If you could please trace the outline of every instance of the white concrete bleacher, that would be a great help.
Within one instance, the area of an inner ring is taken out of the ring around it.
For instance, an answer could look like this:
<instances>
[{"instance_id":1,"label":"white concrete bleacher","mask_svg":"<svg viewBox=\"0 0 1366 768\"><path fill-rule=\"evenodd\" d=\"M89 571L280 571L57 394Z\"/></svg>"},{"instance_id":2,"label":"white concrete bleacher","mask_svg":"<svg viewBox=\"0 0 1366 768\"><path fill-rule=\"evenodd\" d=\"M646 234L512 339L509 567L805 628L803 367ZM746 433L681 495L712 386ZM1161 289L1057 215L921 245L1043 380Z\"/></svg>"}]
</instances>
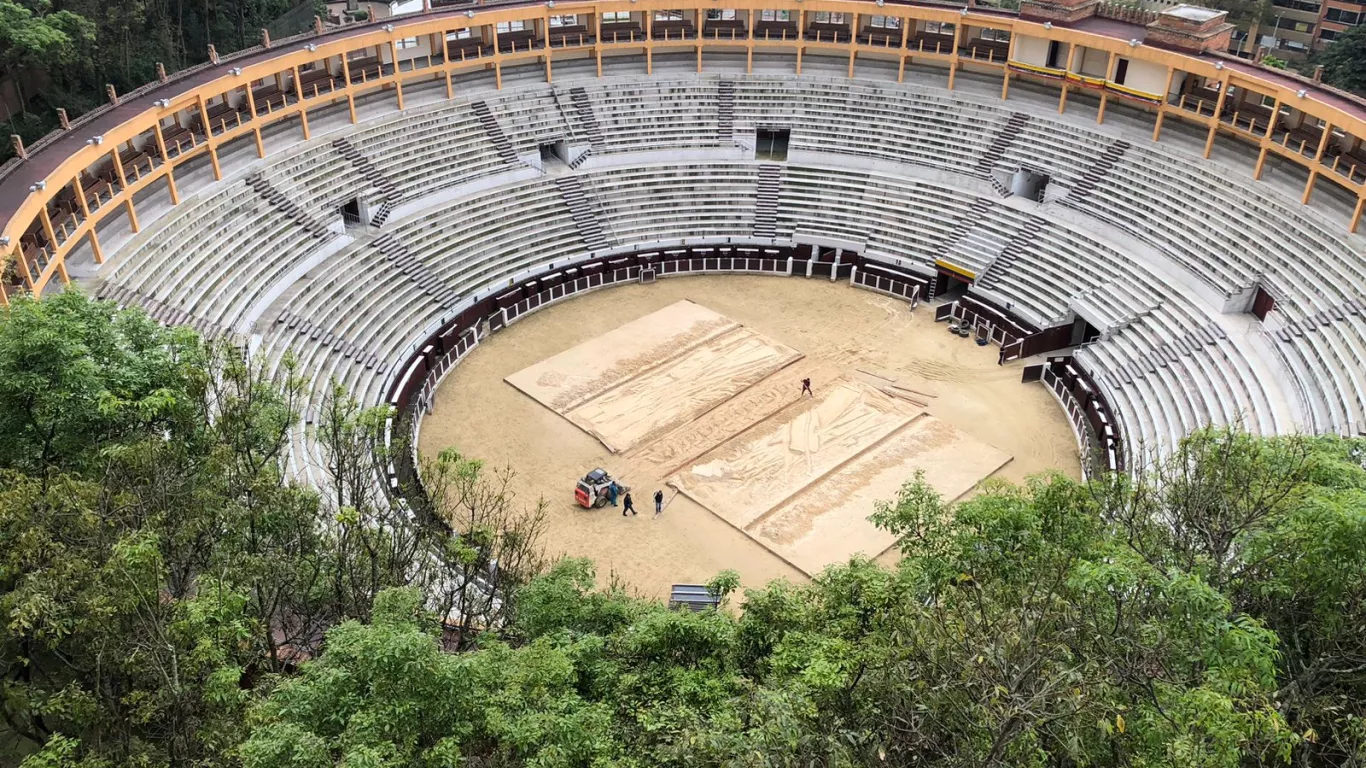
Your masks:
<instances>
[{"instance_id":1,"label":"white concrete bleacher","mask_svg":"<svg viewBox=\"0 0 1366 768\"><path fill-rule=\"evenodd\" d=\"M1253 360L1256 350L1212 324L1220 309L1166 290L1162 271L1093 232L1115 230L1145 241L1228 296L1260 279L1273 287L1280 301L1270 327L1304 320L1364 294L1363 241L1274 188L1231 177L1182 152L1135 138L1120 162L1077 206L1083 222L1049 219L1049 206L1030 212L984 196L979 161L1014 113L1031 116L1001 153L1000 166L1029 165L1048 172L1065 191L1119 134L1019 103L883 81L730 73L571 79L555 86L510 77L505 91L457 89L458 97L337 127L306 145L258 163L263 178L319 219L372 183L330 144L343 135L404 192L405 208L381 230L402 242L439 280L461 297L604 247L587 241L551 174L512 180L498 175L509 170L469 103L483 100L520 157L568 136L568 87L583 87L606 141L590 162L571 174L589 194L609 249L713 237L754 238L758 162L704 154L669 160L669 152L735 148L718 134L716 96L719 79L733 80L735 136L758 126L790 126L792 137L778 198L776 240L849 246L871 256L898 259L927 271L952 248L980 256L981 285L1003 295L1043 325L1063 320L1078 302L1108 310L1112 333L1077 354L1111 397L1130 447L1169 445L1192 427L1240 420L1258 432L1292 431L1273 384L1258 382L1269 367L1284 368L1305 391L1315 430L1340 431L1362 424L1363 329L1358 316L1274 341L1286 362ZM389 263L366 234L294 280L322 245L232 175L188 198L124 248L107 278L227 327L249 320L249 309L291 281L275 312L258 325L260 351L277 362L294 355L309 380L309 408L317 408L333 375L365 405L382 402L396 365L453 312ZM995 258L1036 212L1045 220L1007 260Z\"/></svg>"},{"instance_id":2,"label":"white concrete bleacher","mask_svg":"<svg viewBox=\"0 0 1366 768\"><path fill-rule=\"evenodd\" d=\"M211 192L177 207L151 230L134 239L104 279L226 328L237 327L254 303L297 266L322 248L328 239L308 232L238 179L212 188Z\"/></svg>"}]
</instances>

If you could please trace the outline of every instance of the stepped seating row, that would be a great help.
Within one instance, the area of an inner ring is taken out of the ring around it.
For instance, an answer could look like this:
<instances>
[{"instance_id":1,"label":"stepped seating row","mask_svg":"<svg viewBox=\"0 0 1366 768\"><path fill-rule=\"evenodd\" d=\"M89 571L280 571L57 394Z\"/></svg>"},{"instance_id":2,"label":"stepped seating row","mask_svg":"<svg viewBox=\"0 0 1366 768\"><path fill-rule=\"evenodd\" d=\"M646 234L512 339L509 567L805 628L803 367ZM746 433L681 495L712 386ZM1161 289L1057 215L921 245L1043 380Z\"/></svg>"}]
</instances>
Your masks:
<instances>
[{"instance_id":1,"label":"stepped seating row","mask_svg":"<svg viewBox=\"0 0 1366 768\"><path fill-rule=\"evenodd\" d=\"M330 144L315 145L270 164L262 174L263 179L293 201L307 213L323 222L336 217L339 206L370 185L359 171Z\"/></svg>"},{"instance_id":2,"label":"stepped seating row","mask_svg":"<svg viewBox=\"0 0 1366 768\"><path fill-rule=\"evenodd\" d=\"M985 152L1022 103L987 104L948 91L871 82L734 75L734 127L791 126L793 148L815 155L874 158L956 174L933 183L838 167L784 165L774 224L776 238L850 242L867 252L930 267L981 197L967 191ZM1280 301L1276 314L1293 323L1366 293L1361 242L1271 186L1260 186L1169 147L1138 141L1075 207L1149 243L1226 293L1265 279ZM1097 372L1127 370L1131 380L1113 379L1118 411L1137 425L1125 431L1160 445L1205 414L1228 421L1247 411L1265 432L1290 426L1265 421L1272 412L1240 345L1225 337L1149 371L1146 357L1208 322L1208 316L1167 296L1138 259L1079 232L1078 225L1049 220L1007 262L989 263L981 283L1046 320L1063 318L1076 300L1108 308L1118 330L1085 350ZM113 279L170 307L230 328L288 273L317 251L320 243L238 181L230 180L187 200L123 253ZM287 349L308 359L319 383L336 370L363 403L378 402L393 371L387 368L448 312L369 246L358 245L331 256L288 302L284 316L297 323L271 324L260 342L276 359ZM590 250L556 185L542 179L500 187L386 227L457 294L464 295L512 274ZM753 236L758 172L754 164L714 162L681 167L647 165L580 172L602 231L612 244L710 235ZM508 168L466 101L443 102L346 129L352 143L412 201L445 187L488 176ZM604 138L601 153L719 145L715 77L610 78L582 85ZM1342 321L1277 342L1321 423L1348 427L1361 423L1360 379L1363 330L1357 321ZM1032 114L1001 154L1004 166L1029 160L1067 188L1114 142L1110 134L1056 117ZM312 145L268 160L260 173L269 184L315 215L370 184L348 160L329 146ZM567 95L541 84L480 93L519 154L567 137L564 112L581 115ZM961 250L990 255L1023 230L1023 214L991 201L991 217L962 235ZM1147 399L1178 414L1165 422L1139 408Z\"/></svg>"},{"instance_id":3,"label":"stepped seating row","mask_svg":"<svg viewBox=\"0 0 1366 768\"><path fill-rule=\"evenodd\" d=\"M411 200L459 183L465 183L506 170L509 165L499 155L468 103L448 104L413 115L404 114L379 124L362 128L349 137L350 142L383 174L393 181L401 199Z\"/></svg>"},{"instance_id":4,"label":"stepped seating row","mask_svg":"<svg viewBox=\"0 0 1366 768\"><path fill-rule=\"evenodd\" d=\"M841 169L833 166L807 167L788 164L784 170L777 220L778 238L785 239L843 241L870 254L898 259L930 268L938 248L950 236L955 216L966 215L975 197L966 193L921 181Z\"/></svg>"},{"instance_id":5,"label":"stepped seating row","mask_svg":"<svg viewBox=\"0 0 1366 768\"><path fill-rule=\"evenodd\" d=\"M710 237L752 237L755 227L755 211L759 175L757 166L746 163L718 163L683 166L641 166L590 173L587 177L600 207L602 226L621 243L679 240L704 235Z\"/></svg>"},{"instance_id":6,"label":"stepped seating row","mask_svg":"<svg viewBox=\"0 0 1366 768\"><path fill-rule=\"evenodd\" d=\"M979 204L981 211L960 222L957 239L943 244L939 256L949 263L968 270L981 277L1012 242L1021 237L1031 217L1028 213L982 198Z\"/></svg>"},{"instance_id":7,"label":"stepped seating row","mask_svg":"<svg viewBox=\"0 0 1366 768\"><path fill-rule=\"evenodd\" d=\"M1174 163L1169 153L1135 145L1079 209L1150 241L1178 262L1228 296L1265 278L1290 302L1282 309L1299 318L1366 292L1366 261L1359 242L1349 243L1332 234L1316 216L1270 192L1189 163Z\"/></svg>"},{"instance_id":8,"label":"stepped seating row","mask_svg":"<svg viewBox=\"0 0 1366 768\"><path fill-rule=\"evenodd\" d=\"M1273 334L1278 353L1302 384L1315 431L1348 435L1366 434L1366 314L1366 301L1355 299L1322 311L1316 315L1292 322Z\"/></svg>"},{"instance_id":9,"label":"stepped seating row","mask_svg":"<svg viewBox=\"0 0 1366 768\"><path fill-rule=\"evenodd\" d=\"M1096 377L1119 421L1130 466L1138 468L1143 461L1172 448L1186 433L1207 425L1238 424L1259 435L1291 430L1294 425L1277 423L1270 397L1241 350L1216 323L1198 321L1200 313L1179 300L1171 300L1104 339L1088 344L1074 355Z\"/></svg>"},{"instance_id":10,"label":"stepped seating row","mask_svg":"<svg viewBox=\"0 0 1366 768\"><path fill-rule=\"evenodd\" d=\"M201 199L183 204L165 226L134 243L127 255L106 279L225 328L234 328L262 294L327 242L307 231L240 181L227 183Z\"/></svg>"},{"instance_id":11,"label":"stepped seating row","mask_svg":"<svg viewBox=\"0 0 1366 768\"><path fill-rule=\"evenodd\" d=\"M890 86L814 78L797 81L750 76L736 79L735 116L736 125L761 126L791 126L790 149L843 153L970 174L994 135L1005 125L1009 112L981 108L972 102Z\"/></svg>"},{"instance_id":12,"label":"stepped seating row","mask_svg":"<svg viewBox=\"0 0 1366 768\"><path fill-rule=\"evenodd\" d=\"M714 147L732 143L722 141L718 121L717 80L694 80L624 84L588 82L581 86L592 103L597 123L607 142L606 152L650 151L662 148Z\"/></svg>"},{"instance_id":13,"label":"stepped seating row","mask_svg":"<svg viewBox=\"0 0 1366 768\"><path fill-rule=\"evenodd\" d=\"M1041 227L1015 254L999 257L979 278L977 285L1008 295L1042 326L1055 325L1065 320L1074 299L1090 293L1093 305L1107 313L1111 324L1122 324L1124 320L1145 314L1164 292L1131 257L1087 234L1044 219Z\"/></svg>"}]
</instances>

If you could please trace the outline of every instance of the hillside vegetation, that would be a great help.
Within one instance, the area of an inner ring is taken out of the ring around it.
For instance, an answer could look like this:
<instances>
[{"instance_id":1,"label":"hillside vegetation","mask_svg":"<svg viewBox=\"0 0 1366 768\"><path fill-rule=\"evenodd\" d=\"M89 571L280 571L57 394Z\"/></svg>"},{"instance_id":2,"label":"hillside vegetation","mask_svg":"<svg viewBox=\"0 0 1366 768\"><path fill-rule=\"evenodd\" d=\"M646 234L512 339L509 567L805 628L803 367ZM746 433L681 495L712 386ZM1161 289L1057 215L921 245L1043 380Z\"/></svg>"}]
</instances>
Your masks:
<instances>
[{"instance_id":1,"label":"hillside vegetation","mask_svg":"<svg viewBox=\"0 0 1366 768\"><path fill-rule=\"evenodd\" d=\"M856 559L803 584L775 583L739 594L735 573L718 574L712 585L731 609L688 614L639 598L580 559L545 564L539 556L541 508L515 498L516 476L449 453L424 468L430 497L408 517L373 496L370 474L385 412L361 410L339 392L315 421L328 460L316 490L288 480L289 428L297 424L300 384L288 363L278 372L73 291L38 304L20 298L0 319L0 763L28 768L131 766L414 766L1363 766L1366 749L1366 443L1336 438L1258 438L1227 429L1196 434L1148 477L1082 485L1055 474L1022 485L992 484L973 500L948 507L917 477L872 515L900 539L902 557L893 569Z\"/></svg>"}]
</instances>

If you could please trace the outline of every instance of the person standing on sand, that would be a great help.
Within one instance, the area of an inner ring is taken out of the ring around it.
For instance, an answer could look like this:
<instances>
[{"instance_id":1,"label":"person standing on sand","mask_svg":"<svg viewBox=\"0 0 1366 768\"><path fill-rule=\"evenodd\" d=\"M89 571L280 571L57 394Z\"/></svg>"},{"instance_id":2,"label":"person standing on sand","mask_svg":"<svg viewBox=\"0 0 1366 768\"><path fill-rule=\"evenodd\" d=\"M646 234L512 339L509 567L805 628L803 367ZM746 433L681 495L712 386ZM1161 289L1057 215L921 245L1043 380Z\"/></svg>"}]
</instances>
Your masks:
<instances>
[{"instance_id":1,"label":"person standing on sand","mask_svg":"<svg viewBox=\"0 0 1366 768\"><path fill-rule=\"evenodd\" d=\"M617 506L618 486L616 482L612 481L607 488L610 503L613 507Z\"/></svg>"},{"instance_id":2,"label":"person standing on sand","mask_svg":"<svg viewBox=\"0 0 1366 768\"><path fill-rule=\"evenodd\" d=\"M808 396L815 396L811 387L811 382L810 378L803 378L801 382L802 384L802 390L800 394Z\"/></svg>"},{"instance_id":3,"label":"person standing on sand","mask_svg":"<svg viewBox=\"0 0 1366 768\"><path fill-rule=\"evenodd\" d=\"M634 516L638 512L634 509L632 497L629 491L624 494L623 501L623 516L626 516L628 511Z\"/></svg>"},{"instance_id":4,"label":"person standing on sand","mask_svg":"<svg viewBox=\"0 0 1366 768\"><path fill-rule=\"evenodd\" d=\"M662 489L659 489L654 495L655 511L655 519L662 515L664 495Z\"/></svg>"}]
</instances>

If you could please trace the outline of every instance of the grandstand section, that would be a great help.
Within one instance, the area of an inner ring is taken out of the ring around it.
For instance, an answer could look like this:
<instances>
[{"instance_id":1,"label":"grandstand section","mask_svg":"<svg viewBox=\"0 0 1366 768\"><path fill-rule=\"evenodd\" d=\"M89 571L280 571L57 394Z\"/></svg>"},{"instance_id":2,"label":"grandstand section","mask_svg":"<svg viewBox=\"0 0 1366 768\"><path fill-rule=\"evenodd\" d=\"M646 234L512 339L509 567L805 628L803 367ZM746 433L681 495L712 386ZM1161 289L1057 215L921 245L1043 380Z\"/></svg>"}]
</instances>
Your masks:
<instances>
[{"instance_id":1,"label":"grandstand section","mask_svg":"<svg viewBox=\"0 0 1366 768\"><path fill-rule=\"evenodd\" d=\"M780 9L735 3L730 16L613 1L595 6L504 4L434 11L278 44L129 95L0 170L0 253L8 258L0 298L80 280L119 303L144 305L157 319L231 337L277 365L291 355L309 384L305 423L294 440L294 470L317 473L310 425L334 378L363 403L429 409L439 380L473 347L532 310L596 288L679 274L740 273L831 279L894 296L996 343L1000 360L1044 377L1069 417L1089 466L1131 470L1203 424L1239 423L1260 434L1366 430L1366 241L1356 234L1366 193L1356 161L1366 129L1366 105L1307 80L1164 42L1165 27L1095 18L1060 25L995 10L888 6L840 0Z\"/></svg>"}]
</instances>

